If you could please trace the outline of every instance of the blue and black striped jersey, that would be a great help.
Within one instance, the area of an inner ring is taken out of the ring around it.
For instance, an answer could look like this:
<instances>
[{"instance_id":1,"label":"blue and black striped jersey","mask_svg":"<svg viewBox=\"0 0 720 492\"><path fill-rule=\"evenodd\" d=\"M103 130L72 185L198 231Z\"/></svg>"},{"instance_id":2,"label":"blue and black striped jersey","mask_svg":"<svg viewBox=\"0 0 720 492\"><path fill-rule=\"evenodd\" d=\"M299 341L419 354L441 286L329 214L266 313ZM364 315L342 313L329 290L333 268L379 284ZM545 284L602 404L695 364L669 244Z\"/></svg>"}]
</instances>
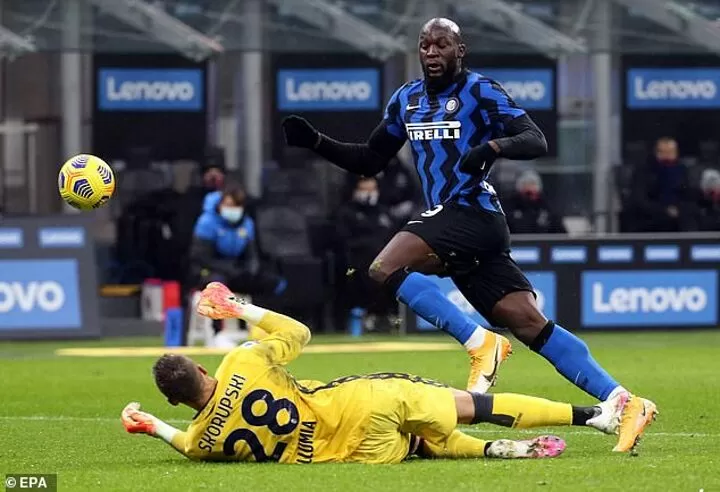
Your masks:
<instances>
[{"instance_id":1,"label":"blue and black striped jersey","mask_svg":"<svg viewBox=\"0 0 720 492\"><path fill-rule=\"evenodd\" d=\"M465 205L476 203L491 211L501 211L495 190L486 181L460 171L458 164L462 155L473 147L504 136L504 127L507 122L525 114L505 91L500 84L476 72L463 71L452 85L438 93L427 92L423 80L419 79L406 83L393 94L386 108L384 120L388 132L396 137L409 140L428 208L453 200Z\"/></svg>"}]
</instances>

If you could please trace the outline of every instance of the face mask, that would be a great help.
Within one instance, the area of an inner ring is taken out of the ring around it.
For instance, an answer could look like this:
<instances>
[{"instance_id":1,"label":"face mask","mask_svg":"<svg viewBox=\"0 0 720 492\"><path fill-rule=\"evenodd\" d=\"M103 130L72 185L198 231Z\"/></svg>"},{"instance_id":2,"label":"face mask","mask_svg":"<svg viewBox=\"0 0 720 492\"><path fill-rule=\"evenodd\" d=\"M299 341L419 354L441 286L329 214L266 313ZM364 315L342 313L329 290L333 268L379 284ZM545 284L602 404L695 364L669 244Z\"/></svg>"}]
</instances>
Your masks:
<instances>
[{"instance_id":1,"label":"face mask","mask_svg":"<svg viewBox=\"0 0 720 492\"><path fill-rule=\"evenodd\" d=\"M220 216L225 220L230 223L236 223L240 221L243 216L244 211L244 207L233 207L225 206L220 208Z\"/></svg>"}]
</instances>

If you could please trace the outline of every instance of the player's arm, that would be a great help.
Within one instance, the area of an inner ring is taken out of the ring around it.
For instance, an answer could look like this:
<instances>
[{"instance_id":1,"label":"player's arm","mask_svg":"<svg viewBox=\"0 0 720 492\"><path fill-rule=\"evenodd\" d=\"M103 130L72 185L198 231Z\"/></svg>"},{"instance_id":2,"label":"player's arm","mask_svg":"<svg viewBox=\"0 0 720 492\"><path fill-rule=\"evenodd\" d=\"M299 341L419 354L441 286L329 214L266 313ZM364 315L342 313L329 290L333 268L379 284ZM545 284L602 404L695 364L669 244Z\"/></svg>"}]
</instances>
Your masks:
<instances>
[{"instance_id":1,"label":"player's arm","mask_svg":"<svg viewBox=\"0 0 720 492\"><path fill-rule=\"evenodd\" d=\"M504 136L492 140L490 144L495 147L499 157L516 160L528 160L540 157L547 153L547 142L543 133L530 117L528 114L523 115L498 123Z\"/></svg>"},{"instance_id":2,"label":"player's arm","mask_svg":"<svg viewBox=\"0 0 720 492\"><path fill-rule=\"evenodd\" d=\"M308 327L302 323L290 317L250 304L244 304L238 316L249 324L256 326L269 335L263 339L251 349L260 353L272 364L286 364L298 357L311 338L311 333Z\"/></svg>"},{"instance_id":3,"label":"player's arm","mask_svg":"<svg viewBox=\"0 0 720 492\"><path fill-rule=\"evenodd\" d=\"M140 404L136 402L131 402L123 410L121 414L121 420L127 432L135 434L146 434L156 438L160 438L182 454L187 456L185 452L186 446L186 433L177 429L154 416L146 412L140 410Z\"/></svg>"},{"instance_id":4,"label":"player's arm","mask_svg":"<svg viewBox=\"0 0 720 492\"><path fill-rule=\"evenodd\" d=\"M486 111L490 119L492 134L491 140L471 149L463 155L459 166L462 171L477 175L487 175L492 164L498 157L502 157L515 160L528 160L540 157L547 153L547 142L545 136L525 111L517 105L499 84L493 81L481 82L480 89L485 106L479 109Z\"/></svg>"},{"instance_id":5,"label":"player's arm","mask_svg":"<svg viewBox=\"0 0 720 492\"><path fill-rule=\"evenodd\" d=\"M336 140L316 130L307 120L295 115L287 117L282 123L287 145L311 149L327 160L351 173L366 176L373 176L386 168L390 161L404 145L406 138L405 130L399 116L399 97L402 87L392 97L386 109L384 118L372 132L365 143L349 143Z\"/></svg>"}]
</instances>

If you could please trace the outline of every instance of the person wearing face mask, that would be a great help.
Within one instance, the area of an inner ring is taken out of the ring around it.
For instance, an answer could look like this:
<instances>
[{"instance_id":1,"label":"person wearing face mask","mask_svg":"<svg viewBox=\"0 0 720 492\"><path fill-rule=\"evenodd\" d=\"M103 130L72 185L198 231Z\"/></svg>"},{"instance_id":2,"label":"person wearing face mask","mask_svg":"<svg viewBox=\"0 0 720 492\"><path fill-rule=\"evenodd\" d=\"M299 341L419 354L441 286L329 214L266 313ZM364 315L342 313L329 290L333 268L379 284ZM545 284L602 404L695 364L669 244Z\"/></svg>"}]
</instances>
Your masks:
<instances>
[{"instance_id":1,"label":"person wearing face mask","mask_svg":"<svg viewBox=\"0 0 720 492\"><path fill-rule=\"evenodd\" d=\"M511 234L539 234L568 233L561 218L551 210L543 193L542 181L538 173L533 170L527 170L520 174L515 185L515 191L505 203L508 224Z\"/></svg>"},{"instance_id":2,"label":"person wearing face mask","mask_svg":"<svg viewBox=\"0 0 720 492\"><path fill-rule=\"evenodd\" d=\"M389 315L394 306L378 290L367 274L369 265L395 231L398 225L392 218L387 208L381 204L379 186L376 178L364 178L350 178L353 185L350 200L341 207L336 218L336 228L339 244L339 258L343 268L340 280L341 292L342 316L353 307L365 308L372 317Z\"/></svg>"},{"instance_id":3,"label":"person wearing face mask","mask_svg":"<svg viewBox=\"0 0 720 492\"><path fill-rule=\"evenodd\" d=\"M255 224L253 220L246 212L246 194L241 187L231 184L222 190L208 194L205 200L203 212L195 224L193 238L190 250L190 283L197 288L203 288L212 281L222 281L237 293L252 295L281 295L287 285L287 281L275 273L264 268L258 257Z\"/></svg>"},{"instance_id":4,"label":"person wearing face mask","mask_svg":"<svg viewBox=\"0 0 720 492\"><path fill-rule=\"evenodd\" d=\"M720 171L713 169L706 169L701 176L700 189L700 195L698 201L698 220L699 230L704 231L720 231Z\"/></svg>"},{"instance_id":5,"label":"person wearing face mask","mask_svg":"<svg viewBox=\"0 0 720 492\"><path fill-rule=\"evenodd\" d=\"M691 191L689 184L687 167L679 161L679 153L677 141L670 137L662 137L656 141L655 151L646 164L635 171L633 183L635 202L633 211L635 228L638 232L675 232L693 230L694 226L690 205Z\"/></svg>"}]
</instances>

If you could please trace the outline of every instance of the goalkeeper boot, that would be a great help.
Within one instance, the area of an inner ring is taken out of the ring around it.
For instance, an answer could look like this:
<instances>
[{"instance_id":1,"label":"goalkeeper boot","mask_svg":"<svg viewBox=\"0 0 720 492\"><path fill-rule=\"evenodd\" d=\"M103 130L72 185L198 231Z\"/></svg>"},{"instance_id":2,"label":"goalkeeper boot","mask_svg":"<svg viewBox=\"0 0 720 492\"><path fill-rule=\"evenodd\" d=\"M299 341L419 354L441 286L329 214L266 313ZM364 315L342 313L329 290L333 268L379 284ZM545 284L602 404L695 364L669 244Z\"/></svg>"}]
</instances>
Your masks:
<instances>
[{"instance_id":1,"label":"goalkeeper boot","mask_svg":"<svg viewBox=\"0 0 720 492\"><path fill-rule=\"evenodd\" d=\"M486 450L486 456L490 458L511 459L546 458L551 458L556 457L563 453L566 447L565 441L557 436L541 436L530 440L516 441L503 439L492 441Z\"/></svg>"},{"instance_id":2,"label":"goalkeeper boot","mask_svg":"<svg viewBox=\"0 0 720 492\"><path fill-rule=\"evenodd\" d=\"M651 401L631 394L622 411L619 428L619 435L618 442L612 451L619 452L626 452L634 450L645 430L655 419L658 413L656 405Z\"/></svg>"},{"instance_id":3,"label":"goalkeeper boot","mask_svg":"<svg viewBox=\"0 0 720 492\"><path fill-rule=\"evenodd\" d=\"M470 373L467 384L467 390L476 393L486 393L496 382L498 369L501 363L507 359L512 353L512 347L510 342L507 338L488 330L484 333L484 339L482 345L476 348L468 350L471 359Z\"/></svg>"},{"instance_id":4,"label":"goalkeeper boot","mask_svg":"<svg viewBox=\"0 0 720 492\"><path fill-rule=\"evenodd\" d=\"M228 287L219 282L211 282L203 291L197 307L198 314L217 320L236 318L240 318L242 313L242 303Z\"/></svg>"}]
</instances>

